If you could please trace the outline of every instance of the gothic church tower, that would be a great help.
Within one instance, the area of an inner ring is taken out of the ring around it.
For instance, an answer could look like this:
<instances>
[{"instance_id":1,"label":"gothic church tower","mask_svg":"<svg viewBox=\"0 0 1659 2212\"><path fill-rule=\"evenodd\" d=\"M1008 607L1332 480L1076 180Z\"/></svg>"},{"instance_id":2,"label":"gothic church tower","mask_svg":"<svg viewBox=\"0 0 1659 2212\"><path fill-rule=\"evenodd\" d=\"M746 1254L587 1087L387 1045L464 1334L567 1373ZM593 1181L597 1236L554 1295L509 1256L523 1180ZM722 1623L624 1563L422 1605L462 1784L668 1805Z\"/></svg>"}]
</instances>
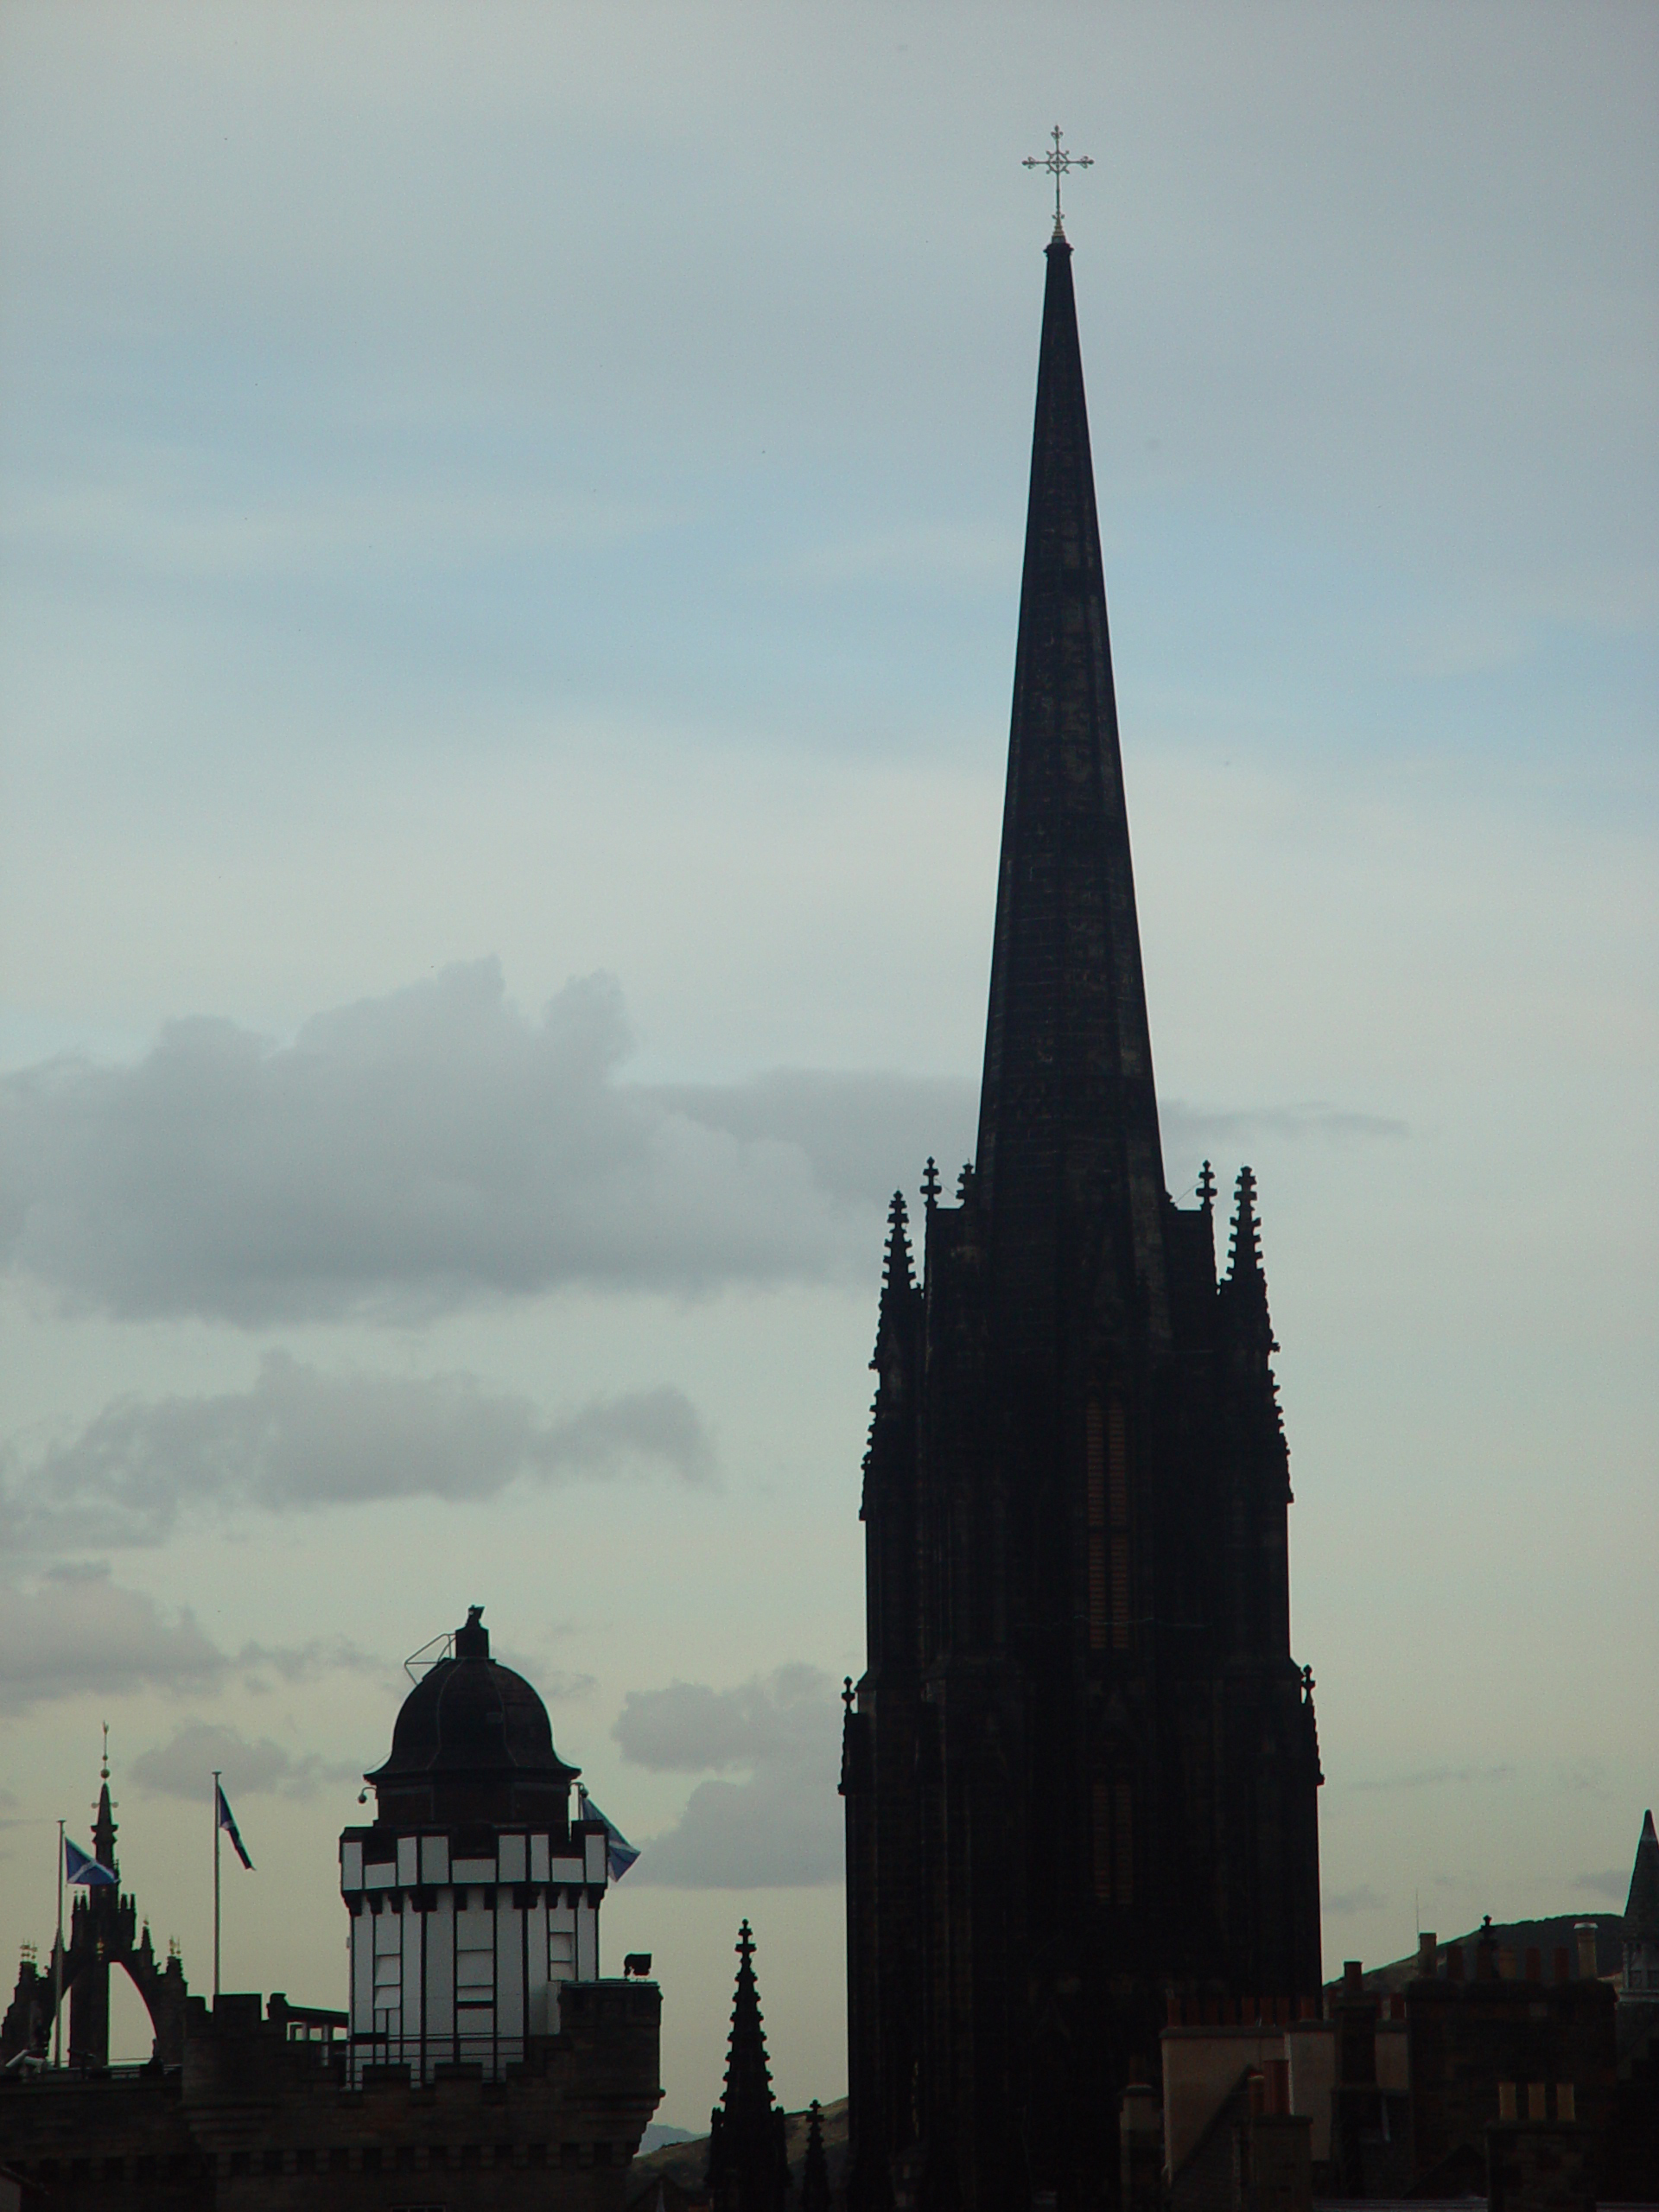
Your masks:
<instances>
[{"instance_id":1,"label":"gothic church tower","mask_svg":"<svg viewBox=\"0 0 1659 2212\"><path fill-rule=\"evenodd\" d=\"M1195 1209L1178 1210L1164 1185L1069 244L1057 228L1047 270L976 1163L947 1205L929 1175L917 1282L903 1199L893 1200L874 1363L879 1382L865 1475L868 1668L849 1706L842 1767L847 1819L852 2198L859 2211L1000 2212L1046 2204L1078 2212L1115 2198L1116 2093L1155 2053L1168 1997L1288 2001L1319 1990L1318 1755L1310 1681L1289 1655L1287 1454L1270 1361L1274 1344L1249 1171L1239 1175L1226 1274L1218 1280L1209 1169Z\"/></svg>"}]
</instances>

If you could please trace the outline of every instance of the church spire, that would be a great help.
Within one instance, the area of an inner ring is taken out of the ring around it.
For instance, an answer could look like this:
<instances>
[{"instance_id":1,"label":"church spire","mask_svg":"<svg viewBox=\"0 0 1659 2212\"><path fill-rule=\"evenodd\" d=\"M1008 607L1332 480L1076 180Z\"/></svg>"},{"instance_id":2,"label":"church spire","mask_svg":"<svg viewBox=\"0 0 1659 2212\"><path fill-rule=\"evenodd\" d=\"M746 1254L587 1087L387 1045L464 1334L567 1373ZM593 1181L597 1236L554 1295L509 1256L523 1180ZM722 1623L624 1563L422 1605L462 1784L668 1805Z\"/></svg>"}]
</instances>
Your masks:
<instances>
[{"instance_id":1,"label":"church spire","mask_svg":"<svg viewBox=\"0 0 1659 2212\"><path fill-rule=\"evenodd\" d=\"M109 1786L111 1772L108 1756L108 1725L103 1726L103 1752L100 1767L100 1789L92 1838L93 1858L113 1873L119 1872L114 1853L117 1824L113 1818L113 1804Z\"/></svg>"},{"instance_id":2,"label":"church spire","mask_svg":"<svg viewBox=\"0 0 1659 2212\"><path fill-rule=\"evenodd\" d=\"M810 2107L802 2180L801 2212L830 2212L832 2199L826 2152L823 2135L822 2109L819 2101L814 2098Z\"/></svg>"},{"instance_id":3,"label":"church spire","mask_svg":"<svg viewBox=\"0 0 1659 2212\"><path fill-rule=\"evenodd\" d=\"M1146 1313L1156 1332L1165 1326L1164 1187L1070 245L1058 236L1046 249L1047 266L978 1146L977 1175L999 1270L1039 1327L1074 1290L1090 1285L1103 1313ZM1083 1273L1062 1284L1068 1263Z\"/></svg>"},{"instance_id":4,"label":"church spire","mask_svg":"<svg viewBox=\"0 0 1659 2212\"><path fill-rule=\"evenodd\" d=\"M789 2182L784 2113L774 2103L753 1964L754 1942L747 1917L741 1924L736 1948L739 1960L722 2102L712 2111L707 2183L715 2212L781 2212Z\"/></svg>"}]
</instances>

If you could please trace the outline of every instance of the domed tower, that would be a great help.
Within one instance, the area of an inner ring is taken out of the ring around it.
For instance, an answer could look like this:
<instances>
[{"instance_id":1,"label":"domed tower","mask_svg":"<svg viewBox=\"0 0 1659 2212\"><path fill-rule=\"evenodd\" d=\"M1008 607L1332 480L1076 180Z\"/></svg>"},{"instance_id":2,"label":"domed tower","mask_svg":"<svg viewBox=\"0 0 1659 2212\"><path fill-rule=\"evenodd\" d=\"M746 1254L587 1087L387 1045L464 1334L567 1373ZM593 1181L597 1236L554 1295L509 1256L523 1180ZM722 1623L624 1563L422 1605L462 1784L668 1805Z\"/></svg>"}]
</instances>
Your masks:
<instances>
[{"instance_id":1,"label":"domed tower","mask_svg":"<svg viewBox=\"0 0 1659 2212\"><path fill-rule=\"evenodd\" d=\"M429 1668L403 1703L386 1763L365 1777L378 1801L373 1824L345 1829L340 1839L341 1891L351 1919L350 2025L353 2079L369 2063L407 2063L416 2082L454 2061L481 2063L489 2077L524 2059L529 2039L559 2032L561 1985L599 1979L598 1914L609 1878L609 1829L579 1795L577 1819L570 1819L570 1787L580 1770L558 1758L545 1706L530 1682L492 1659L480 1606L472 1607L448 1655Z\"/></svg>"}]
</instances>

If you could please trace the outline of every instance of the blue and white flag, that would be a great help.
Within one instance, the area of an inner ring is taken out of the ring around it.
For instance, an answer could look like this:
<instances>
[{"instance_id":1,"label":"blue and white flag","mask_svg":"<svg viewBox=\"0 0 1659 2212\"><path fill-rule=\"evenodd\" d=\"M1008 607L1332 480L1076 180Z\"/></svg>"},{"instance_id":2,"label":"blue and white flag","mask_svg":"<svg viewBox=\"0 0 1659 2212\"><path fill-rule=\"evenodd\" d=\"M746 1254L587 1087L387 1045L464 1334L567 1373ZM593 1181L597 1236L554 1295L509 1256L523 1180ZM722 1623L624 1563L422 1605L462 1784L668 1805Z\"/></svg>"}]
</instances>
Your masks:
<instances>
[{"instance_id":1,"label":"blue and white flag","mask_svg":"<svg viewBox=\"0 0 1659 2212\"><path fill-rule=\"evenodd\" d=\"M66 1836L64 1840L66 1879L72 1885L83 1884L89 1887L116 1885L118 1878L116 1873L81 1850Z\"/></svg>"},{"instance_id":2,"label":"blue and white flag","mask_svg":"<svg viewBox=\"0 0 1659 2212\"><path fill-rule=\"evenodd\" d=\"M238 1858L245 1869L253 1872L253 1864L241 1838L231 1808L221 1785L216 1785L218 1821L219 1827L228 1834Z\"/></svg>"},{"instance_id":3,"label":"blue and white flag","mask_svg":"<svg viewBox=\"0 0 1659 2212\"><path fill-rule=\"evenodd\" d=\"M583 1789L582 1795L585 1816L601 1822L607 1833L607 1871L611 1880L620 1880L640 1855L639 1849L630 1844L588 1793Z\"/></svg>"}]
</instances>

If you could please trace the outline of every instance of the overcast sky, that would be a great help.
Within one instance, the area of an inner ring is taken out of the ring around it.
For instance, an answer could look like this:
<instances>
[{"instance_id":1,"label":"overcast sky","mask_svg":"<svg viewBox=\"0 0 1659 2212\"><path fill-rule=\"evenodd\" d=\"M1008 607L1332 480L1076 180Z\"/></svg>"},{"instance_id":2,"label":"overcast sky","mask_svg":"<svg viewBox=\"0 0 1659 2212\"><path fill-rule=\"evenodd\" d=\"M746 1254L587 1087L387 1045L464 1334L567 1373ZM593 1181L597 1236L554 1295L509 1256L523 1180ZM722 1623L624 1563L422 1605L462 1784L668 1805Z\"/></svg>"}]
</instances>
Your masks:
<instances>
[{"instance_id":1,"label":"overcast sky","mask_svg":"<svg viewBox=\"0 0 1659 2212\"><path fill-rule=\"evenodd\" d=\"M1655 778L1659 32L1649 5L849 6L10 5L0 9L0 629L3 1428L0 1466L0 1961L50 1934L55 1819L83 1840L108 1719L126 1878L199 1988L211 1977L208 1770L220 1765L258 1872L226 1870L226 1980L344 2002L334 1840L389 1739L404 1656L483 1602L499 1652L544 1690L560 1749L645 1854L606 1910L607 1955L651 1948L664 1984L664 2119L699 2128L719 2088L737 1919L752 1916L777 2083L791 2106L843 2093L836 1692L863 1660L858 1490L886 1192L968 1153L982 1035L1048 201L1020 165L1058 118L1095 163L1069 197L1168 1173L1255 1167L1293 1464L1294 1646L1319 1678L1327 1972L1495 1917L1618 1906L1657 1770L1644 1684L1656 1680Z\"/></svg>"}]
</instances>

